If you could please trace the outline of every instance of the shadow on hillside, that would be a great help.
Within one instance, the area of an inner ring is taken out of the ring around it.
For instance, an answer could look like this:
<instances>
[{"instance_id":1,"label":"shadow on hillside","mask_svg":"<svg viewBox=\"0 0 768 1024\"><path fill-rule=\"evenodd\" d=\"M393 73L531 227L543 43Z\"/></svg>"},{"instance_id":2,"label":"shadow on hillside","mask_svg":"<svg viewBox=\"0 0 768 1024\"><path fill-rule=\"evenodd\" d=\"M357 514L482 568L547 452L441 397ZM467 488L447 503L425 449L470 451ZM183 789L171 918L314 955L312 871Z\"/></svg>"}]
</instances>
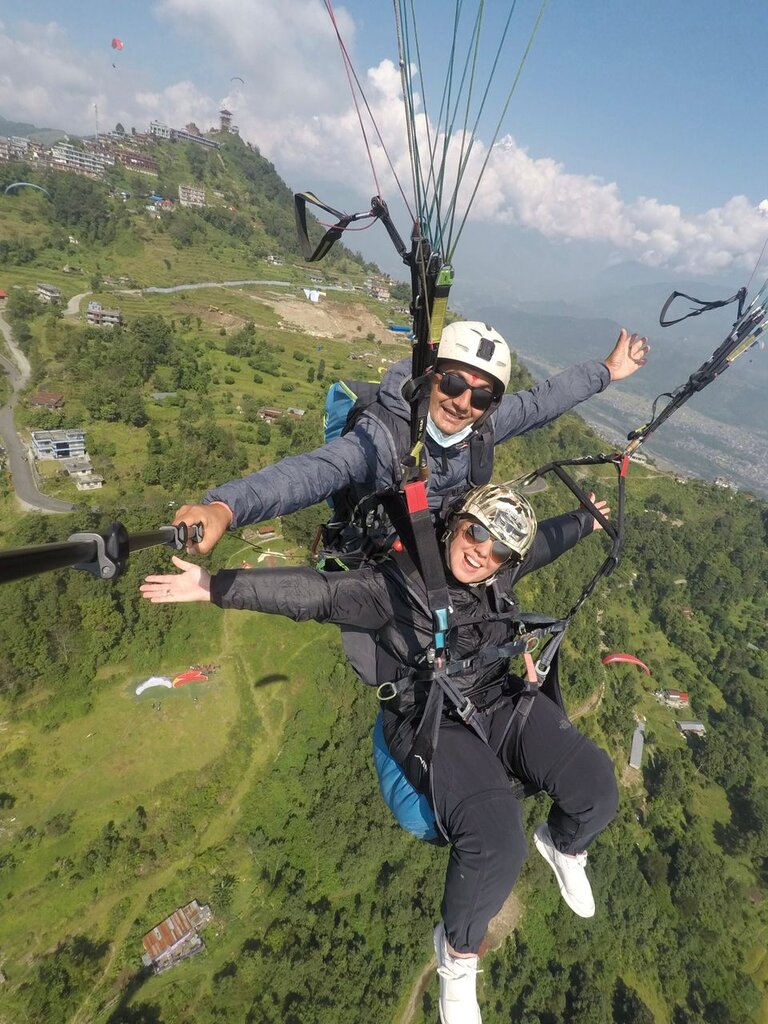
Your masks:
<instances>
[{"instance_id":1,"label":"shadow on hillside","mask_svg":"<svg viewBox=\"0 0 768 1024\"><path fill-rule=\"evenodd\" d=\"M158 1004L140 1003L131 1006L127 1005L153 973L150 968L141 968L128 982L120 993L117 1003L107 1019L106 1024L163 1024Z\"/></svg>"},{"instance_id":2,"label":"shadow on hillside","mask_svg":"<svg viewBox=\"0 0 768 1024\"><path fill-rule=\"evenodd\" d=\"M272 675L267 675L259 679L254 682L254 688L258 688L270 685L274 683L287 681L289 677L283 674L270 674Z\"/></svg>"}]
</instances>

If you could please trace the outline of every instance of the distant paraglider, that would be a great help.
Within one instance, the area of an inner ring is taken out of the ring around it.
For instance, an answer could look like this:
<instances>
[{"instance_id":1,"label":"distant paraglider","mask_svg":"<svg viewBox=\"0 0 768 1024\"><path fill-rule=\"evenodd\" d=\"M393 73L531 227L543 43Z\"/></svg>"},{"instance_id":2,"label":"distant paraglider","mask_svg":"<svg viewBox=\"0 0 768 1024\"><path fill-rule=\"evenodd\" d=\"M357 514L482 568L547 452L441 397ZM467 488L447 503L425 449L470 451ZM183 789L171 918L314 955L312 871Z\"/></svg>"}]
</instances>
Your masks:
<instances>
[{"instance_id":1,"label":"distant paraglider","mask_svg":"<svg viewBox=\"0 0 768 1024\"><path fill-rule=\"evenodd\" d=\"M116 37L112 39L111 44L112 49L118 51L123 50L124 46L123 41Z\"/></svg>"},{"instance_id":2,"label":"distant paraglider","mask_svg":"<svg viewBox=\"0 0 768 1024\"><path fill-rule=\"evenodd\" d=\"M8 194L13 190L23 187L30 188L43 192L50 199L50 193L43 187L33 183L27 182L15 182L7 186L4 191L4 194Z\"/></svg>"},{"instance_id":3,"label":"distant paraglider","mask_svg":"<svg viewBox=\"0 0 768 1024\"><path fill-rule=\"evenodd\" d=\"M233 76L230 80L231 81L237 81L241 83L241 84L245 84L243 79L241 77L237 76Z\"/></svg>"},{"instance_id":4,"label":"distant paraglider","mask_svg":"<svg viewBox=\"0 0 768 1024\"><path fill-rule=\"evenodd\" d=\"M616 663L627 663L635 665L643 670L649 676L652 674L648 666L635 656L630 654L622 653L616 653L607 655L601 659L603 665L610 665Z\"/></svg>"}]
</instances>

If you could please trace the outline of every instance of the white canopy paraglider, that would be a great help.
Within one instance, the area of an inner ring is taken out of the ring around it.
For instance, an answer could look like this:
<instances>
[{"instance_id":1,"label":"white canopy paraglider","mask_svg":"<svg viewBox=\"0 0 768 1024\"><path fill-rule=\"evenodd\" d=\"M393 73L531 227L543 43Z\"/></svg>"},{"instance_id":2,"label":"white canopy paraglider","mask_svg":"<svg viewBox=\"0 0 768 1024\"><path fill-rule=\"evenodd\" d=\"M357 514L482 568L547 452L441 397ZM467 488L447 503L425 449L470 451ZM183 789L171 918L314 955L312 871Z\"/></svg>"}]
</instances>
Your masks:
<instances>
[{"instance_id":1,"label":"white canopy paraglider","mask_svg":"<svg viewBox=\"0 0 768 1024\"><path fill-rule=\"evenodd\" d=\"M168 677L156 676L152 676L140 684L135 691L136 695L139 695L149 688L159 686L167 688L172 688L172 680Z\"/></svg>"}]
</instances>

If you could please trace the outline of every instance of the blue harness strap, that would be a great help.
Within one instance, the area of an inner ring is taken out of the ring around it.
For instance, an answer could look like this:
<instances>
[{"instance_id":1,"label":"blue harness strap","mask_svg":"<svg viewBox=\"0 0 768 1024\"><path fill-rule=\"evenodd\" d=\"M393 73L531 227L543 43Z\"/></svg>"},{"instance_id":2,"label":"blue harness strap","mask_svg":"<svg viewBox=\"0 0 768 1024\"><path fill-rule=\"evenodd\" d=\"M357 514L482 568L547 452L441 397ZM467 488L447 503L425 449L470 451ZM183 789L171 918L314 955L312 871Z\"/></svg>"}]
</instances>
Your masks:
<instances>
[{"instance_id":1,"label":"blue harness strap","mask_svg":"<svg viewBox=\"0 0 768 1024\"><path fill-rule=\"evenodd\" d=\"M394 759L389 750L384 736L382 716L379 712L373 731L373 755L382 797L400 826L422 841L433 841L439 837L434 812L426 796L418 792L407 779L400 764Z\"/></svg>"}]
</instances>

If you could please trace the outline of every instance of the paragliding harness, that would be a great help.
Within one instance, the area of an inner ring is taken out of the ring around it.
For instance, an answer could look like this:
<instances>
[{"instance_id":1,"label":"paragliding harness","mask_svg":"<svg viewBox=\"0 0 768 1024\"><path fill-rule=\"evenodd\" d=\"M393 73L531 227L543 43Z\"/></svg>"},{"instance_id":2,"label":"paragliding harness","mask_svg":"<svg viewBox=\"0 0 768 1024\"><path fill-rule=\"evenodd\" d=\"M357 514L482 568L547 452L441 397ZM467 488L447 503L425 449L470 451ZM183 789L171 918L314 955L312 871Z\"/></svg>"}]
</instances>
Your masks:
<instances>
[{"instance_id":1,"label":"paragliding harness","mask_svg":"<svg viewBox=\"0 0 768 1024\"><path fill-rule=\"evenodd\" d=\"M372 492L364 485L350 483L332 495L328 502L332 511L331 519L319 529L311 550L319 568L328 571L354 568L388 554L396 535L381 492ZM332 383L327 394L324 421L324 439L327 443L352 431L364 414L375 418L388 434L393 450L397 452L401 463L411 450L409 425L406 420L389 409L379 401L379 383L368 381L345 380ZM467 440L470 465L469 482L472 487L489 483L493 472L494 430L493 420L486 418ZM443 518L453 496L447 495L438 513L438 518Z\"/></svg>"},{"instance_id":2,"label":"paragliding harness","mask_svg":"<svg viewBox=\"0 0 768 1024\"><path fill-rule=\"evenodd\" d=\"M365 531L365 516L372 516L371 523L383 512L397 537L406 576L417 574L424 588L433 626L433 639L418 669L409 677L378 687L380 702L397 701L402 709L416 690L423 696L423 709L412 746L403 762L408 779L420 792L427 792L431 783L430 767L444 711L462 721L487 743L475 702L456 685L455 678L470 666L510 658L532 648L548 635L537 662L537 683L525 685L509 723L516 744L536 693L545 692L564 710L559 684L558 652L571 618L602 577L608 575L617 565L623 536L625 461L614 455L553 462L528 475L520 484L528 484L547 473L555 473L598 520L613 541L610 553L565 619L499 613L510 621L512 637L508 644L478 652L469 659L452 660L449 639L451 609L445 574L426 491L428 468L424 441L432 378L453 272L430 247L417 222L413 228L411 250L407 250L390 219L385 202L374 196L369 214L345 215L321 202L310 192L295 196L296 221L304 256L310 262L321 259L353 220L368 215L381 220L411 273L413 330L411 379L406 397L411 407L410 448L401 463L401 486L372 496L356 506L359 515L364 509L357 545ZM566 472L565 466L611 463L617 467L619 480L618 527L604 518L587 495ZM315 205L339 218L315 248L308 241L306 203ZM492 471L493 435L478 433L478 467L473 466L473 486L489 482ZM354 397L342 433L365 409L392 420L370 391L358 401L358 392L348 386L347 399ZM341 567L348 568L348 552L344 551ZM446 837L440 821L436 828Z\"/></svg>"},{"instance_id":3,"label":"paragliding harness","mask_svg":"<svg viewBox=\"0 0 768 1024\"><path fill-rule=\"evenodd\" d=\"M570 622L576 612L592 593L600 580L611 574L618 564L624 537L625 500L625 482L631 458L652 433L695 394L711 383L737 359L756 344L768 326L768 279L748 307L744 309L746 287L728 299L710 301L702 300L674 291L665 304L660 315L660 326L667 326L733 302L738 302L736 319L730 332L713 354L678 389L660 396L654 401L649 422L629 433L624 452L551 462L518 481L521 490L549 472L558 477L600 523L611 541L611 548L606 558L566 616L558 621L519 616L520 630L527 626L550 634L536 662L537 684L525 688L510 724L513 743L517 742L535 696L539 692L546 693L562 707L558 675L558 653ZM468 696L451 691L450 676L461 670L461 662L448 662L434 670L419 733L406 761L412 762L420 755L427 764L434 749L441 712L446 703L452 704L459 717L477 731L476 710ZM617 513L615 525L606 520L567 471L566 466L613 465L617 473ZM687 298L698 306L684 316L671 320L664 319L671 305L677 297ZM662 396L670 400L658 414L656 407ZM497 648L496 657L508 656L504 648ZM513 639L509 646L510 657L516 643ZM439 820L436 827L445 835ZM416 761L418 768L423 771L422 762ZM524 632L517 642L524 640Z\"/></svg>"},{"instance_id":4,"label":"paragliding harness","mask_svg":"<svg viewBox=\"0 0 768 1024\"><path fill-rule=\"evenodd\" d=\"M483 618L484 622L501 620L509 623L509 641L499 645L488 645L462 658L451 656L451 631L474 621L452 619L442 656L433 646L424 651L418 667L391 683L382 683L376 691L381 704L403 717L415 716L418 720L412 745L402 760L405 777L418 793L431 793L432 778L430 767L438 741L440 724L444 715L459 720L473 730L484 743L489 744L481 719L484 691L499 686L499 676L467 693L455 682L465 673L539 649L535 682L519 681L520 689L515 692L515 704L501 739L494 746L497 755L503 746L513 751L511 761L518 760L522 733L536 697L542 693L566 714L560 683L559 650L573 616L592 593L599 580L610 575L618 564L624 536L625 484L628 459L615 455L602 455L548 463L517 482L522 489L549 473L558 477L600 523L611 542L607 556L565 616L557 618L536 613L523 613L514 607ZM607 520L564 467L610 464L617 470L617 512L615 522ZM393 554L400 571L410 581L424 583L425 575L413 562L407 549ZM432 842L448 839L439 818L434 814L434 831L430 833L422 813L419 826L408 830ZM537 787L512 779L512 790L521 797L537 791ZM493 583L496 609L513 604ZM384 764L381 742L374 733L377 767ZM389 785L397 800L397 789Z\"/></svg>"}]
</instances>

